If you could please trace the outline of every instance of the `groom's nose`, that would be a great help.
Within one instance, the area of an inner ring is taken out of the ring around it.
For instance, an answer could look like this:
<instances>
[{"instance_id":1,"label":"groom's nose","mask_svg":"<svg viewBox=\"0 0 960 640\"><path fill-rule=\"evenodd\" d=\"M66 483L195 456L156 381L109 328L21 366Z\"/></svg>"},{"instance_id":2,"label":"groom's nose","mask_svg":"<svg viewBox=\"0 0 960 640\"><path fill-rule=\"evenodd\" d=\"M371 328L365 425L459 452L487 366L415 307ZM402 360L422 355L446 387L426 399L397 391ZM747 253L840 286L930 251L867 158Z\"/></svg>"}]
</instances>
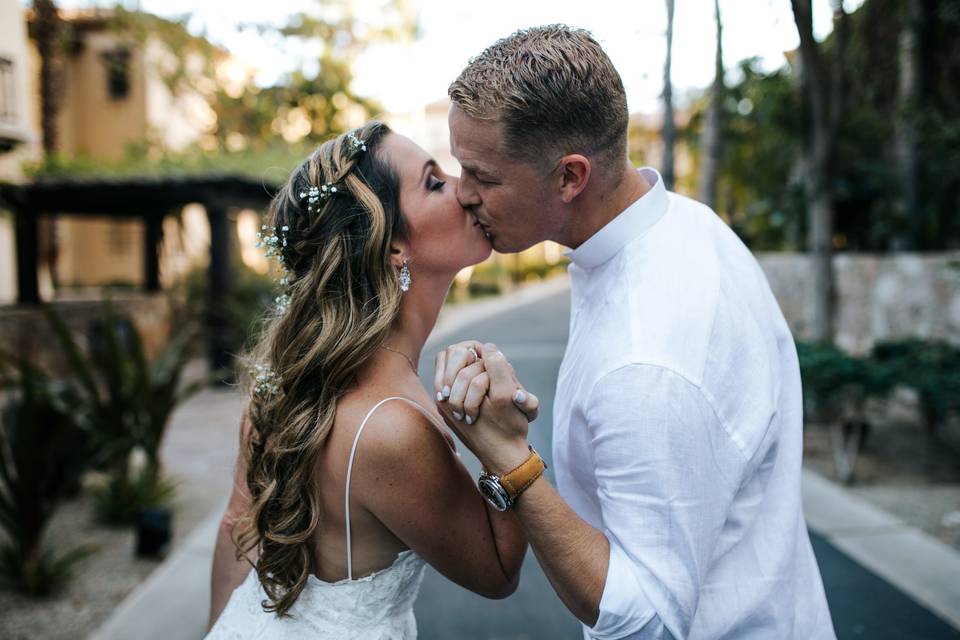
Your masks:
<instances>
[{"instance_id":1,"label":"groom's nose","mask_svg":"<svg viewBox=\"0 0 960 640\"><path fill-rule=\"evenodd\" d=\"M460 204L463 208L468 209L475 207L481 203L478 190L477 192L475 181L464 171L459 179L456 190L456 196Z\"/></svg>"}]
</instances>

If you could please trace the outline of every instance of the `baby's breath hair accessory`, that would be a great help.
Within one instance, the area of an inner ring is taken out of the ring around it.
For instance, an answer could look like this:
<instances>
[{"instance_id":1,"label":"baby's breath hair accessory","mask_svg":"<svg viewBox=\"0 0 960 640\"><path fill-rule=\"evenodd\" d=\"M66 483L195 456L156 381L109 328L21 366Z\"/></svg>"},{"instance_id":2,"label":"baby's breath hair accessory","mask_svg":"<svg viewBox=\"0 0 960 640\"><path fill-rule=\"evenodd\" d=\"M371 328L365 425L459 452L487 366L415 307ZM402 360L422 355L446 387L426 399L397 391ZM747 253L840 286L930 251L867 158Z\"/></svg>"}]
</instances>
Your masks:
<instances>
[{"instance_id":1,"label":"baby's breath hair accessory","mask_svg":"<svg viewBox=\"0 0 960 640\"><path fill-rule=\"evenodd\" d=\"M282 248L287 247L287 241L286 234L289 230L288 225L283 225L280 230L281 234L279 237L274 233L267 234L268 226L263 224L260 231L256 233L257 243L254 245L258 248L265 247L265 254L267 258L279 258L282 262Z\"/></svg>"},{"instance_id":2,"label":"baby's breath hair accessory","mask_svg":"<svg viewBox=\"0 0 960 640\"><path fill-rule=\"evenodd\" d=\"M364 141L359 138L353 133L350 133L346 135L348 145L348 155L351 160L361 153L367 151L367 147Z\"/></svg>"},{"instance_id":3,"label":"baby's breath hair accessory","mask_svg":"<svg viewBox=\"0 0 960 640\"><path fill-rule=\"evenodd\" d=\"M285 313L289 307L290 302L292 298L287 294L282 294L275 298L275 307L277 315L281 315ZM285 275L283 279L286 279L286 275Z\"/></svg>"},{"instance_id":4,"label":"baby's breath hair accessory","mask_svg":"<svg viewBox=\"0 0 960 640\"><path fill-rule=\"evenodd\" d=\"M253 392L258 396L265 398L270 397L279 393L281 380L279 376L275 373L269 365L259 363L254 365L250 372L254 382Z\"/></svg>"},{"instance_id":5,"label":"baby's breath hair accessory","mask_svg":"<svg viewBox=\"0 0 960 640\"><path fill-rule=\"evenodd\" d=\"M280 229L280 237L273 233L267 234L269 228L265 223L257 234L256 248L265 247L265 254L268 259L276 258L280 268L281 274L279 281L280 287L287 287L290 282L290 273L284 260L282 249L286 247L288 243L286 234L289 230L289 225L283 225ZM290 296L285 293L275 298L277 315L281 315L286 312L290 302Z\"/></svg>"},{"instance_id":6,"label":"baby's breath hair accessory","mask_svg":"<svg viewBox=\"0 0 960 640\"><path fill-rule=\"evenodd\" d=\"M319 186L311 186L305 191L301 191L299 195L301 202L301 206L305 205L308 214L313 215L319 212L321 203L338 192L338 185L332 181Z\"/></svg>"}]
</instances>

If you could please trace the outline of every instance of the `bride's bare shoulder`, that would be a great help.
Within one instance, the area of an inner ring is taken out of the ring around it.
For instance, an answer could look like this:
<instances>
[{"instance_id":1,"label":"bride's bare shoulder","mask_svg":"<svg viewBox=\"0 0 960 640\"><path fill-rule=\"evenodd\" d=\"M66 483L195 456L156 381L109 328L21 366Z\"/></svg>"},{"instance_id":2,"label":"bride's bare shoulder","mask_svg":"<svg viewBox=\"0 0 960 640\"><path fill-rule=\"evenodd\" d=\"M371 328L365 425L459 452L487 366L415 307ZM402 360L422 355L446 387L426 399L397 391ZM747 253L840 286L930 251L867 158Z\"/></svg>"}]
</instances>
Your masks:
<instances>
[{"instance_id":1,"label":"bride's bare shoulder","mask_svg":"<svg viewBox=\"0 0 960 640\"><path fill-rule=\"evenodd\" d=\"M362 452L395 455L407 452L405 448L419 449L440 442L455 453L456 449L455 441L447 428L443 425L441 416L431 407L418 402L419 409L408 400L394 399L381 403L385 398L406 396L358 392L346 395L338 404L336 421L337 427L344 436L349 436L351 443L366 417L367 422L358 444L358 456ZM370 413L375 406L376 410Z\"/></svg>"}]
</instances>

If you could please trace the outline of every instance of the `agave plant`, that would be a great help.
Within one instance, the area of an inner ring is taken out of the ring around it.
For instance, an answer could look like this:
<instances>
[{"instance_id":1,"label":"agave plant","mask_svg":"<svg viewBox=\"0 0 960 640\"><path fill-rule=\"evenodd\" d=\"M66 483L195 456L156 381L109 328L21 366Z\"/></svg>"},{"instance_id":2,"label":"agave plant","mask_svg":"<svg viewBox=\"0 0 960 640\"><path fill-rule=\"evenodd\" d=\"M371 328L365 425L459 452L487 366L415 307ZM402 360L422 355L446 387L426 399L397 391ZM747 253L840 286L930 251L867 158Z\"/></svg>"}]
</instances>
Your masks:
<instances>
[{"instance_id":1,"label":"agave plant","mask_svg":"<svg viewBox=\"0 0 960 640\"><path fill-rule=\"evenodd\" d=\"M24 360L0 352L0 384L9 397L2 410L0 426L0 526L6 535L0 546L0 579L8 586L33 596L47 595L64 582L74 564L94 549L84 546L56 554L42 545L43 533L57 505L76 482L86 463L87 435L72 412L76 402L72 387L52 381L46 374Z\"/></svg>"},{"instance_id":2,"label":"agave plant","mask_svg":"<svg viewBox=\"0 0 960 640\"><path fill-rule=\"evenodd\" d=\"M106 300L102 319L96 324L88 354L84 354L63 323L51 310L48 317L76 380L83 407L82 413L89 422L98 465L109 473L109 480L97 497L98 513L103 521L117 523L131 523L139 509L168 501L172 494L172 485L162 479L160 449L171 414L179 404L207 385L212 376L186 384L182 380L182 372L192 356L191 347L197 332L196 325L187 325L172 338L162 352L151 361L147 358L140 336L131 323L114 315L111 303ZM132 476L129 470L130 454L138 446L147 454L145 468Z\"/></svg>"}]
</instances>

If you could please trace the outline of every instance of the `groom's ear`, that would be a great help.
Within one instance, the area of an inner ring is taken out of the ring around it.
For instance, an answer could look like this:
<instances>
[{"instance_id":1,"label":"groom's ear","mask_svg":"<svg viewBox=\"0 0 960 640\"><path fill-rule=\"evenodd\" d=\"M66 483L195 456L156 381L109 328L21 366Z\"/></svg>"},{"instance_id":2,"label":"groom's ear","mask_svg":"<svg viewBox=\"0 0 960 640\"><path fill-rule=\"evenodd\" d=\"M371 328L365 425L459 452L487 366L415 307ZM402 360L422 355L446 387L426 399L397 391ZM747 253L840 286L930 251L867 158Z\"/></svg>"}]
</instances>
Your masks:
<instances>
[{"instance_id":1,"label":"groom's ear","mask_svg":"<svg viewBox=\"0 0 960 640\"><path fill-rule=\"evenodd\" d=\"M589 181L592 169L590 160L585 156L578 154L570 154L561 158L559 168L559 188L562 201L566 204L571 203L586 187Z\"/></svg>"}]
</instances>

